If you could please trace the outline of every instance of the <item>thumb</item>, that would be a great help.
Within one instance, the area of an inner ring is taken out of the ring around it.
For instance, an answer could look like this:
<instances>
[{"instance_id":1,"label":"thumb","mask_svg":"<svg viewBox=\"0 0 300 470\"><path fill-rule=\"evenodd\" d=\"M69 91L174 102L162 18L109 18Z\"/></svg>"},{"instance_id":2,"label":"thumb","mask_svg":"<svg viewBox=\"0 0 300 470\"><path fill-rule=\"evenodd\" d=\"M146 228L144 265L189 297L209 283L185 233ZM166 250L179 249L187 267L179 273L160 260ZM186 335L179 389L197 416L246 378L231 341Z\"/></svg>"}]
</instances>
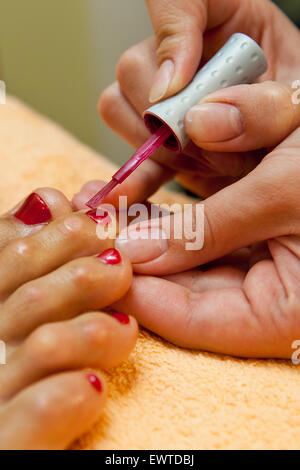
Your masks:
<instances>
[{"instance_id":1,"label":"thumb","mask_svg":"<svg viewBox=\"0 0 300 470\"><path fill-rule=\"evenodd\" d=\"M220 152L235 152L248 151L266 147L275 146L285 138L300 125L300 107L293 98L296 91L288 85L270 81L249 85L241 85L220 90L205 97L200 103L189 110L185 117L185 130L193 142L203 149Z\"/></svg>"},{"instance_id":2,"label":"thumb","mask_svg":"<svg viewBox=\"0 0 300 470\"><path fill-rule=\"evenodd\" d=\"M147 0L149 10L157 42L157 56L159 68L155 75L150 93L150 103L156 102L178 92L190 82L197 70L202 54L202 36L206 26L206 20L207 16L205 3L201 0Z\"/></svg>"},{"instance_id":3,"label":"thumb","mask_svg":"<svg viewBox=\"0 0 300 470\"><path fill-rule=\"evenodd\" d=\"M286 159L280 158L286 149L279 146L251 173L241 180L226 188L207 199L204 203L193 205L186 205L183 215L179 212L167 217L158 218L143 222L137 226L130 226L127 230L127 234L121 233L116 242L117 247L127 254L134 265L135 272L154 275L164 275L184 271L216 259L259 241L288 234L299 230L300 215L295 196L295 188L299 187L299 182L295 180L298 157ZM287 149L292 145L291 139L295 139L295 134L300 134L300 130L294 133L286 142ZM284 198L281 194L284 187Z\"/></svg>"}]
</instances>

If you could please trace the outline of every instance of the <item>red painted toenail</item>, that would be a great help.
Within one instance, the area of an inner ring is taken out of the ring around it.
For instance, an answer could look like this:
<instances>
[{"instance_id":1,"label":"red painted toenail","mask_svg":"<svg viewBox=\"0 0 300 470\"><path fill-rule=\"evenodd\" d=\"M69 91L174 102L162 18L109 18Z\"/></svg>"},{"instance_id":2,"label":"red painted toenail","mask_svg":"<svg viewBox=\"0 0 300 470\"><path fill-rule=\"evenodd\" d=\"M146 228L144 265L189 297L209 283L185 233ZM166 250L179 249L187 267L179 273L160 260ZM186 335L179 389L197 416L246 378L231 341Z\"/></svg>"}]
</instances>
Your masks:
<instances>
[{"instance_id":1,"label":"red painted toenail","mask_svg":"<svg viewBox=\"0 0 300 470\"><path fill-rule=\"evenodd\" d=\"M86 211L86 215L92 219L92 220L98 224L108 225L111 221L111 219L107 211L104 211L99 208L98 209L94 209L87 212Z\"/></svg>"},{"instance_id":2,"label":"red painted toenail","mask_svg":"<svg viewBox=\"0 0 300 470\"><path fill-rule=\"evenodd\" d=\"M33 225L42 224L50 221L52 217L51 213L47 205L41 197L37 193L32 193L25 201L21 207L14 215L14 217L22 222L27 225Z\"/></svg>"},{"instance_id":3,"label":"red painted toenail","mask_svg":"<svg viewBox=\"0 0 300 470\"><path fill-rule=\"evenodd\" d=\"M130 319L128 315L124 313L120 312L113 312L115 313L111 313L112 318L113 317L122 324L125 325L129 324L130 323Z\"/></svg>"},{"instance_id":4,"label":"red painted toenail","mask_svg":"<svg viewBox=\"0 0 300 470\"><path fill-rule=\"evenodd\" d=\"M91 373L87 375L87 379L92 386L99 392L103 391L102 390L102 385L100 379L94 374Z\"/></svg>"},{"instance_id":5,"label":"red painted toenail","mask_svg":"<svg viewBox=\"0 0 300 470\"><path fill-rule=\"evenodd\" d=\"M112 264L110 265L119 264L121 261L121 256L119 252L115 249L108 249L101 254L96 257L106 264Z\"/></svg>"}]
</instances>

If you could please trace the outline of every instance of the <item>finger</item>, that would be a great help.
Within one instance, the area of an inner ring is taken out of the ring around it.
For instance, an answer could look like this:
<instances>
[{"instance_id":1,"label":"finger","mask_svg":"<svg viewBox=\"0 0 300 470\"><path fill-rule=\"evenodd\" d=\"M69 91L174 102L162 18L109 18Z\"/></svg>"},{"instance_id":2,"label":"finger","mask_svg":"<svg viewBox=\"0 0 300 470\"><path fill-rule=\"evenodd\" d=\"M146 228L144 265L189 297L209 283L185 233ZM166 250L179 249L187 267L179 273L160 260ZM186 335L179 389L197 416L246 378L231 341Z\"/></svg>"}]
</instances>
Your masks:
<instances>
[{"instance_id":1,"label":"finger","mask_svg":"<svg viewBox=\"0 0 300 470\"><path fill-rule=\"evenodd\" d=\"M298 233L300 216L295 196L298 183L295 179L298 169L297 145L300 130L293 133L285 142L265 158L259 166L244 178L210 197L200 205L189 206L183 215L179 213L166 217L151 220L129 228L128 234L121 232L116 242L116 246L128 255L134 265L134 271L145 274L164 275L183 271L213 260L254 243L287 234ZM278 198L284 181L285 188L285 198ZM295 152L291 151L295 144Z\"/></svg>"},{"instance_id":2,"label":"finger","mask_svg":"<svg viewBox=\"0 0 300 470\"><path fill-rule=\"evenodd\" d=\"M218 3L218 8L211 2L206 2L202 0L176 0L172 2L165 0L147 0L149 10L157 42L157 56L159 68L155 76L150 94L150 101L154 102L178 92L190 82L196 71L201 59L203 42L203 34L206 28L212 28L228 21L240 7L240 3L234 0L228 1L222 1Z\"/></svg>"},{"instance_id":3,"label":"finger","mask_svg":"<svg viewBox=\"0 0 300 470\"><path fill-rule=\"evenodd\" d=\"M290 86L275 82L269 81L257 84L237 86L221 90L207 96L197 105L189 110L185 118L185 127L186 131L195 144L202 148L209 150L229 152L238 152L274 146L278 144L295 130L300 124L300 106L293 103L293 95L294 91Z\"/></svg>"},{"instance_id":4,"label":"finger","mask_svg":"<svg viewBox=\"0 0 300 470\"><path fill-rule=\"evenodd\" d=\"M88 213L73 213L54 221L39 232L25 239L19 239L12 242L5 247L0 254L0 274L1 284L0 291L2 296L6 296L20 286L29 281L35 279L48 273L67 262L75 258L92 255L100 252L112 246L113 242L110 238L105 239L100 237L101 221L104 227L112 227L112 223L110 218L104 219L99 218L99 226L95 223L96 219L88 216Z\"/></svg>"},{"instance_id":5,"label":"finger","mask_svg":"<svg viewBox=\"0 0 300 470\"><path fill-rule=\"evenodd\" d=\"M41 188L36 190L14 208L5 214L0 219L0 250L12 240L32 234L44 227L44 224L69 213L72 211L71 204L67 199L60 191L50 188Z\"/></svg>"},{"instance_id":6,"label":"finger","mask_svg":"<svg viewBox=\"0 0 300 470\"><path fill-rule=\"evenodd\" d=\"M149 132L146 128L143 120L140 114L135 110L133 105L128 100L125 95L120 89L120 85L116 82L111 85L101 94L98 105L99 114L104 122L134 148L139 148L149 137ZM144 104L140 111L143 112ZM135 99L134 103L136 103L136 95L134 95ZM135 89L140 89L137 85Z\"/></svg>"},{"instance_id":7,"label":"finger","mask_svg":"<svg viewBox=\"0 0 300 470\"><path fill-rule=\"evenodd\" d=\"M234 286L236 274L233 273L232 286L230 287L229 277L225 277L224 287L218 280L219 287L215 289L202 290L202 284L199 292L163 279L146 276L135 276L128 294L114 305L119 309L130 310L140 324L175 344L185 347L244 357L291 357L291 344L299 335L299 323L295 308L299 301L299 290L297 286L297 301L295 297L296 278L288 277L293 283L295 301L292 305L285 293L285 287L273 261L265 260L254 266L247 275L242 286ZM217 281L212 278L212 285ZM282 267L286 266L286 259Z\"/></svg>"},{"instance_id":8,"label":"finger","mask_svg":"<svg viewBox=\"0 0 300 470\"><path fill-rule=\"evenodd\" d=\"M118 68L118 77L120 85L116 83L107 88L100 97L99 104L99 113L107 125L131 145L136 148L140 147L148 138L149 134L140 115L148 105L145 95L145 84L149 78L150 71L146 67L153 60L153 45L147 40L126 52L120 60ZM177 155L163 148L160 149L151 157L158 163L178 171L191 178L201 175L208 179L213 171L213 177L222 175L241 176L247 173L257 165L258 159L254 152L226 153L209 152L201 150L191 142L185 149L185 154ZM142 166L146 165L146 161Z\"/></svg>"},{"instance_id":9,"label":"finger","mask_svg":"<svg viewBox=\"0 0 300 470\"><path fill-rule=\"evenodd\" d=\"M174 173L171 169L169 169L150 159L146 161L125 180L122 184L117 186L104 200L103 202L107 204L111 204L118 209L122 209L119 202L125 202L124 199L120 201L120 197L127 197L126 202L128 207L132 204L139 202L144 201L154 194L161 186L171 179ZM72 202L76 210L87 209L86 203L108 183L100 180L95 180L86 183L76 195L74 195Z\"/></svg>"},{"instance_id":10,"label":"finger","mask_svg":"<svg viewBox=\"0 0 300 470\"><path fill-rule=\"evenodd\" d=\"M76 437L88 430L100 417L107 395L105 379L97 372L91 371L74 371L52 376L27 388L3 406L0 412L1 420L0 445L1 449L10 450L39 450L64 449L68 447Z\"/></svg>"},{"instance_id":11,"label":"finger","mask_svg":"<svg viewBox=\"0 0 300 470\"><path fill-rule=\"evenodd\" d=\"M152 71L155 60L155 49L152 38L136 45L131 48L123 54L118 64L117 71L117 75L119 84L114 84L107 88L102 94L99 101L99 113L108 126L124 139L136 148L140 147L149 137L149 132L145 126L141 116L145 109L149 107L149 103L145 91L150 83ZM163 148L159 149L152 158L164 165L174 169L174 170L183 169L192 173L199 170L198 160L199 154L195 160L195 145L192 150L188 145L183 164L181 155L177 155Z\"/></svg>"},{"instance_id":12,"label":"finger","mask_svg":"<svg viewBox=\"0 0 300 470\"><path fill-rule=\"evenodd\" d=\"M113 191L105 201L118 206L119 200L119 196L126 195L130 204L144 200L151 196L158 188L174 176L174 171L182 170L187 174L191 176L203 169L202 162L197 158L192 158L188 155L175 155L161 147L150 159L146 161L125 181ZM115 84L107 89L102 95L99 102L99 110L102 118L109 126L125 140L136 148L140 146L149 138L149 134L142 120L120 90L119 86ZM122 69L128 68L128 72L123 75L127 77L130 84L134 79L135 87L135 91L132 97L134 103L138 88L144 90L144 71L138 72L130 79L132 72L132 67L128 67L128 62L127 65L122 65ZM74 197L73 202L76 208L83 208L83 205L98 191L102 188L100 183L98 187L92 189L92 193L85 194L85 191ZM131 95L131 91L126 89L130 86L125 83L124 88L127 94Z\"/></svg>"},{"instance_id":13,"label":"finger","mask_svg":"<svg viewBox=\"0 0 300 470\"><path fill-rule=\"evenodd\" d=\"M69 321L42 325L38 328L8 357L7 366L0 369L1 383L1 399L7 399L29 385L51 374L66 370L72 370L89 367L107 369L115 366L127 359L136 342L138 330L136 320L123 313L114 313L110 315L97 312L91 312Z\"/></svg>"},{"instance_id":14,"label":"finger","mask_svg":"<svg viewBox=\"0 0 300 470\"><path fill-rule=\"evenodd\" d=\"M131 283L132 271L131 265L125 256L121 256L116 250L106 250L97 257L76 259L45 276L25 284L15 291L4 303L1 310L1 335L7 342L16 341L29 333L41 324L71 318L85 311L105 307L111 304L127 292Z\"/></svg>"},{"instance_id":15,"label":"finger","mask_svg":"<svg viewBox=\"0 0 300 470\"><path fill-rule=\"evenodd\" d=\"M123 53L118 62L116 70L116 76L121 92L132 106L140 117L150 105L148 95L156 67L156 55L155 40L151 37L133 46Z\"/></svg>"},{"instance_id":16,"label":"finger","mask_svg":"<svg viewBox=\"0 0 300 470\"><path fill-rule=\"evenodd\" d=\"M103 92L99 101L99 113L104 121L108 125L120 136L136 149L140 147L149 137L149 133L144 124L143 120L134 109L122 93L118 83L114 83ZM172 177L173 172L160 164L151 160L147 160L131 175L106 198L105 202L112 203L118 207L119 200L119 196L127 195L129 204L146 199L151 195ZM101 182L98 188L93 189L94 193L88 192L92 185L84 186L83 191L73 199L75 207L82 208L89 199L101 189ZM88 197L84 202L84 197Z\"/></svg>"},{"instance_id":17,"label":"finger","mask_svg":"<svg viewBox=\"0 0 300 470\"><path fill-rule=\"evenodd\" d=\"M127 51L120 61L118 74L119 78L120 86L116 83L110 86L104 91L100 97L98 107L100 116L109 127L132 146L137 149L148 139L150 135L141 116L142 112L149 106L143 97L145 90L145 83L149 75L143 67L143 62L148 63L149 57L151 57L151 50L142 44L142 51L139 50L140 45L134 47L134 52ZM176 170L182 167L182 156L175 154L162 147L151 156L159 166L163 165L164 172L166 166L172 169ZM198 167L196 160L187 154L184 161L184 170L192 172L196 171ZM142 166L133 173L138 174L140 168L146 168L147 162L144 162ZM132 61L138 64L133 68Z\"/></svg>"},{"instance_id":18,"label":"finger","mask_svg":"<svg viewBox=\"0 0 300 470\"><path fill-rule=\"evenodd\" d=\"M202 35L206 26L207 14L205 2L199 0L194 2L188 1L176 0L171 3L164 0L156 1L148 0L147 2L157 42L157 60L159 68L155 75L150 93L150 102L155 102L177 92L187 85L195 73L199 64L202 52Z\"/></svg>"}]
</instances>

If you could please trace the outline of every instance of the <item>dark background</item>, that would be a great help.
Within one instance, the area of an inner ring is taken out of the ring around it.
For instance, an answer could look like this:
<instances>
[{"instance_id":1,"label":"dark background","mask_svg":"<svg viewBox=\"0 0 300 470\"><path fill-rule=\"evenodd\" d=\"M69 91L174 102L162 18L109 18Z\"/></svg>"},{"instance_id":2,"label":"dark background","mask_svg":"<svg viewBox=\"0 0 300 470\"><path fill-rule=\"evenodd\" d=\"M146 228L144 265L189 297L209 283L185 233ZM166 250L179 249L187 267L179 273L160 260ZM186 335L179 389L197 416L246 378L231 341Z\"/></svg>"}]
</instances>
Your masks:
<instances>
[{"instance_id":1,"label":"dark background","mask_svg":"<svg viewBox=\"0 0 300 470\"><path fill-rule=\"evenodd\" d=\"M275 2L300 28L300 0L274 0L274 4Z\"/></svg>"}]
</instances>

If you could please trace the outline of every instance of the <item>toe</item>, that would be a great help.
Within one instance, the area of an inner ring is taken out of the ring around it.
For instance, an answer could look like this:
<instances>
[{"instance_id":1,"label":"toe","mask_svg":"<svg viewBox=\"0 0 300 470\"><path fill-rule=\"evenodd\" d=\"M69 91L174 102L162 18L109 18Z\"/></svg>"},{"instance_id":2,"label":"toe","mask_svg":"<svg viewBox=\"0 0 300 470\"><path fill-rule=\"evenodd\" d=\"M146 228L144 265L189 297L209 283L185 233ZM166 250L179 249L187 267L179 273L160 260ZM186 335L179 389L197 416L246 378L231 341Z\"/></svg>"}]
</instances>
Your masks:
<instances>
[{"instance_id":1,"label":"toe","mask_svg":"<svg viewBox=\"0 0 300 470\"><path fill-rule=\"evenodd\" d=\"M73 207L77 210L81 210L87 208L86 204L91 198L94 195L104 187L106 183L104 181L100 180L93 180L86 183L77 194L75 194L72 200Z\"/></svg>"},{"instance_id":2,"label":"toe","mask_svg":"<svg viewBox=\"0 0 300 470\"><path fill-rule=\"evenodd\" d=\"M9 343L18 342L40 325L47 323L73 318L86 311L104 308L112 304L124 296L130 287L132 276L132 267L125 255L121 255L115 250L106 250L101 255L73 260L47 275L23 285L12 294L4 303L1 309L0 321L1 327L1 338Z\"/></svg>"},{"instance_id":3,"label":"toe","mask_svg":"<svg viewBox=\"0 0 300 470\"><path fill-rule=\"evenodd\" d=\"M2 405L0 412L0 448L5 450L16 449L46 449L65 449L71 444L73 440L89 429L100 417L107 395L105 379L97 372L91 371L76 371L55 375L34 384L18 394L14 398Z\"/></svg>"},{"instance_id":4,"label":"toe","mask_svg":"<svg viewBox=\"0 0 300 470\"><path fill-rule=\"evenodd\" d=\"M33 234L25 239L18 239L11 242L0 252L0 293L2 297L6 297L12 292L25 283L48 273L67 262L75 258L92 255L112 246L115 235L115 225L110 217L104 217L104 219L97 221L96 217L81 213L71 213L54 221L43 229Z\"/></svg>"},{"instance_id":5,"label":"toe","mask_svg":"<svg viewBox=\"0 0 300 470\"><path fill-rule=\"evenodd\" d=\"M60 191L50 188L41 188L36 190L23 200L14 208L0 218L0 250L4 247L11 241L21 237L25 237L42 229L45 224L72 211L71 203L67 199Z\"/></svg>"},{"instance_id":6,"label":"toe","mask_svg":"<svg viewBox=\"0 0 300 470\"><path fill-rule=\"evenodd\" d=\"M138 331L136 320L122 313L107 314L98 312L93 312L80 316L74 320L44 325L35 330L8 358L6 366L0 368L1 396L2 401L8 399L25 387L49 375L60 371L88 367L93 367L105 369L115 366L127 359L136 342Z\"/></svg>"}]
</instances>

